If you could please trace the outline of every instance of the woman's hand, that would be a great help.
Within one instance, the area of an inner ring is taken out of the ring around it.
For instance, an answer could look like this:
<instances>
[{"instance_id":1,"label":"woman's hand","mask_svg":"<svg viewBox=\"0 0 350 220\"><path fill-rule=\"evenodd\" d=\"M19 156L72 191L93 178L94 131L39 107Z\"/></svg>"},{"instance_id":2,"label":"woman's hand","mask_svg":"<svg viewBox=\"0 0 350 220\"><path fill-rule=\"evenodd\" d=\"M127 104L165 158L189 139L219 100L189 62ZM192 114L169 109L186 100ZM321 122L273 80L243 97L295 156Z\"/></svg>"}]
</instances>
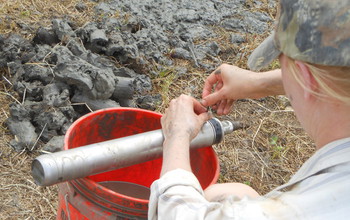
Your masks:
<instances>
[{"instance_id":1,"label":"woman's hand","mask_svg":"<svg viewBox=\"0 0 350 220\"><path fill-rule=\"evenodd\" d=\"M188 138L190 142L198 133L202 126L210 117L203 105L195 99L189 96L185 95L181 95L181 96L171 101L169 107L165 112L161 120L162 127L165 138L167 139L175 137L183 137Z\"/></svg>"},{"instance_id":2,"label":"woman's hand","mask_svg":"<svg viewBox=\"0 0 350 220\"><path fill-rule=\"evenodd\" d=\"M202 104L205 106L212 106L212 108L216 110L219 115L225 114L229 113L233 104L236 99L246 98L251 95L250 92L251 88L250 87L254 81L255 73L247 70L242 69L238 67L226 64L223 64L219 67L206 79L202 95Z\"/></svg>"},{"instance_id":3,"label":"woman's hand","mask_svg":"<svg viewBox=\"0 0 350 220\"><path fill-rule=\"evenodd\" d=\"M212 106L212 108L216 110L218 115L227 114L229 113L235 100L247 98L259 98L270 95L284 94L280 70L275 70L263 73L258 73L242 69L236 66L226 64L222 64L206 79L202 94L202 105L206 106Z\"/></svg>"}]
</instances>

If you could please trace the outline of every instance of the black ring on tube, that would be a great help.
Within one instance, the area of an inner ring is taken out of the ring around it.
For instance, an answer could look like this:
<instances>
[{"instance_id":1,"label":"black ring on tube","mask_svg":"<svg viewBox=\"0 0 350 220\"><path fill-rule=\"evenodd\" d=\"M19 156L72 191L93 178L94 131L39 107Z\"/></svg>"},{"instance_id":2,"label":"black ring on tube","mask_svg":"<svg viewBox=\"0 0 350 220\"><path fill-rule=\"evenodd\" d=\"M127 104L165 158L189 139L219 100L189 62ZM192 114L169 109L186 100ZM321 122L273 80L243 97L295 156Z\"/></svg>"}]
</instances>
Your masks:
<instances>
[{"instance_id":1,"label":"black ring on tube","mask_svg":"<svg viewBox=\"0 0 350 220\"><path fill-rule=\"evenodd\" d=\"M217 144L217 143L221 142L223 135L224 134L223 131L220 121L217 119L213 118L208 121L213 128L215 137L214 138L213 144Z\"/></svg>"}]
</instances>

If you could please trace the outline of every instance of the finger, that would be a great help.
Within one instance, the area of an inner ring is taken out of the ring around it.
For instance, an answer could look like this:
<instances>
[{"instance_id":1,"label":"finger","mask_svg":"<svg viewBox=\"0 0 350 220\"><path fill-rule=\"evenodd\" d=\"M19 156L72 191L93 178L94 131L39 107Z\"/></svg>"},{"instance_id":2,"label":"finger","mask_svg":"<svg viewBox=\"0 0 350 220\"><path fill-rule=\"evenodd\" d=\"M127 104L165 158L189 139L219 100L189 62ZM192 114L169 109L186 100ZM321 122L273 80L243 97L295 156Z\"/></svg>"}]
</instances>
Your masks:
<instances>
[{"instance_id":1,"label":"finger","mask_svg":"<svg viewBox=\"0 0 350 220\"><path fill-rule=\"evenodd\" d=\"M219 81L215 87L215 92L216 92L222 89L224 85L222 81L220 81L220 83Z\"/></svg>"},{"instance_id":2,"label":"finger","mask_svg":"<svg viewBox=\"0 0 350 220\"><path fill-rule=\"evenodd\" d=\"M215 74L215 72L211 73L213 74L210 74L206 80L203 88L202 97L203 98L210 94L211 94L212 91L214 86L217 82L221 81L221 74Z\"/></svg>"},{"instance_id":3,"label":"finger","mask_svg":"<svg viewBox=\"0 0 350 220\"><path fill-rule=\"evenodd\" d=\"M233 104L235 100L228 100L224 109L223 112L224 115L229 114L232 108Z\"/></svg>"},{"instance_id":4,"label":"finger","mask_svg":"<svg viewBox=\"0 0 350 220\"><path fill-rule=\"evenodd\" d=\"M210 94L207 96L203 98L202 104L204 104L206 106L211 106L215 104L219 104L220 101L224 99L225 99L224 92L225 94L224 88L223 88L219 90L214 92L215 93Z\"/></svg>"},{"instance_id":5,"label":"finger","mask_svg":"<svg viewBox=\"0 0 350 220\"><path fill-rule=\"evenodd\" d=\"M211 108L214 110L217 110L218 106L218 104L216 103L212 105L211 104Z\"/></svg>"},{"instance_id":6,"label":"finger","mask_svg":"<svg viewBox=\"0 0 350 220\"><path fill-rule=\"evenodd\" d=\"M199 118L201 125L202 125L211 118L211 115L207 112L203 112L205 113L201 113L198 118Z\"/></svg>"},{"instance_id":7,"label":"finger","mask_svg":"<svg viewBox=\"0 0 350 220\"><path fill-rule=\"evenodd\" d=\"M221 100L219 105L218 108L217 113L218 115L222 115L224 112L225 107L227 103L227 100L225 99L223 100Z\"/></svg>"},{"instance_id":8,"label":"finger","mask_svg":"<svg viewBox=\"0 0 350 220\"><path fill-rule=\"evenodd\" d=\"M165 124L166 120L166 112L161 118L161 126L164 130L165 128L166 122Z\"/></svg>"},{"instance_id":9,"label":"finger","mask_svg":"<svg viewBox=\"0 0 350 220\"><path fill-rule=\"evenodd\" d=\"M207 112L207 108L203 106L203 104L194 98L193 99L193 107L194 111L196 114L200 114L206 112Z\"/></svg>"}]
</instances>

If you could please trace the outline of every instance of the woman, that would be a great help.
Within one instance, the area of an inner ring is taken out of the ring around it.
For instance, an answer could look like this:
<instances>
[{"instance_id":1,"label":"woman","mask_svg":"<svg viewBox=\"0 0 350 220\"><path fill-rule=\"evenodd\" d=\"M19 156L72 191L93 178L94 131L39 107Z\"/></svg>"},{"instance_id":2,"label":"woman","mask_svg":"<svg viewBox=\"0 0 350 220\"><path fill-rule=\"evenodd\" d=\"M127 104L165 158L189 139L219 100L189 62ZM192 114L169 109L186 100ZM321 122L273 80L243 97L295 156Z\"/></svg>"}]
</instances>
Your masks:
<instances>
[{"instance_id":1,"label":"woman","mask_svg":"<svg viewBox=\"0 0 350 220\"><path fill-rule=\"evenodd\" d=\"M149 219L305 219L348 219L350 215L350 191L348 187L350 183L350 1L336 0L281 0L278 21L275 32L254 51L248 62L251 69L256 70L266 66L275 58L279 58L281 69L263 73L256 73L228 65L222 65L207 78L203 92L203 99L201 103L190 97L183 95L171 102L162 119L162 126L165 137L163 148L163 165L160 179L152 183L149 213ZM234 101L241 98L257 98L284 93L289 99L298 119L305 130L315 142L316 152L286 184L262 196L246 185L235 183L213 185L203 192L189 165L189 143L196 135L204 122L210 118L204 107L211 106L216 109L218 114L228 114Z\"/></svg>"}]
</instances>

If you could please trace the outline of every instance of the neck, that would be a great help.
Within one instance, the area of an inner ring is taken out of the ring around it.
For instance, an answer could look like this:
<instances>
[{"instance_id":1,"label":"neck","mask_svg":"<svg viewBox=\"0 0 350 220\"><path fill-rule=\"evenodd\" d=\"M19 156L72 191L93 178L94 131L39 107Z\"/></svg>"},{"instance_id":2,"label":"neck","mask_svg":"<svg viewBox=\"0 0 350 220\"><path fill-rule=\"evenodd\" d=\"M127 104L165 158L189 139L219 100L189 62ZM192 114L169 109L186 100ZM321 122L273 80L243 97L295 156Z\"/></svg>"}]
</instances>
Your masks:
<instances>
[{"instance_id":1,"label":"neck","mask_svg":"<svg viewBox=\"0 0 350 220\"><path fill-rule=\"evenodd\" d=\"M343 104L328 103L324 103L317 107L317 113L314 118L311 132L310 133L316 144L316 149L319 149L329 143L343 138L350 137L350 106Z\"/></svg>"}]
</instances>

